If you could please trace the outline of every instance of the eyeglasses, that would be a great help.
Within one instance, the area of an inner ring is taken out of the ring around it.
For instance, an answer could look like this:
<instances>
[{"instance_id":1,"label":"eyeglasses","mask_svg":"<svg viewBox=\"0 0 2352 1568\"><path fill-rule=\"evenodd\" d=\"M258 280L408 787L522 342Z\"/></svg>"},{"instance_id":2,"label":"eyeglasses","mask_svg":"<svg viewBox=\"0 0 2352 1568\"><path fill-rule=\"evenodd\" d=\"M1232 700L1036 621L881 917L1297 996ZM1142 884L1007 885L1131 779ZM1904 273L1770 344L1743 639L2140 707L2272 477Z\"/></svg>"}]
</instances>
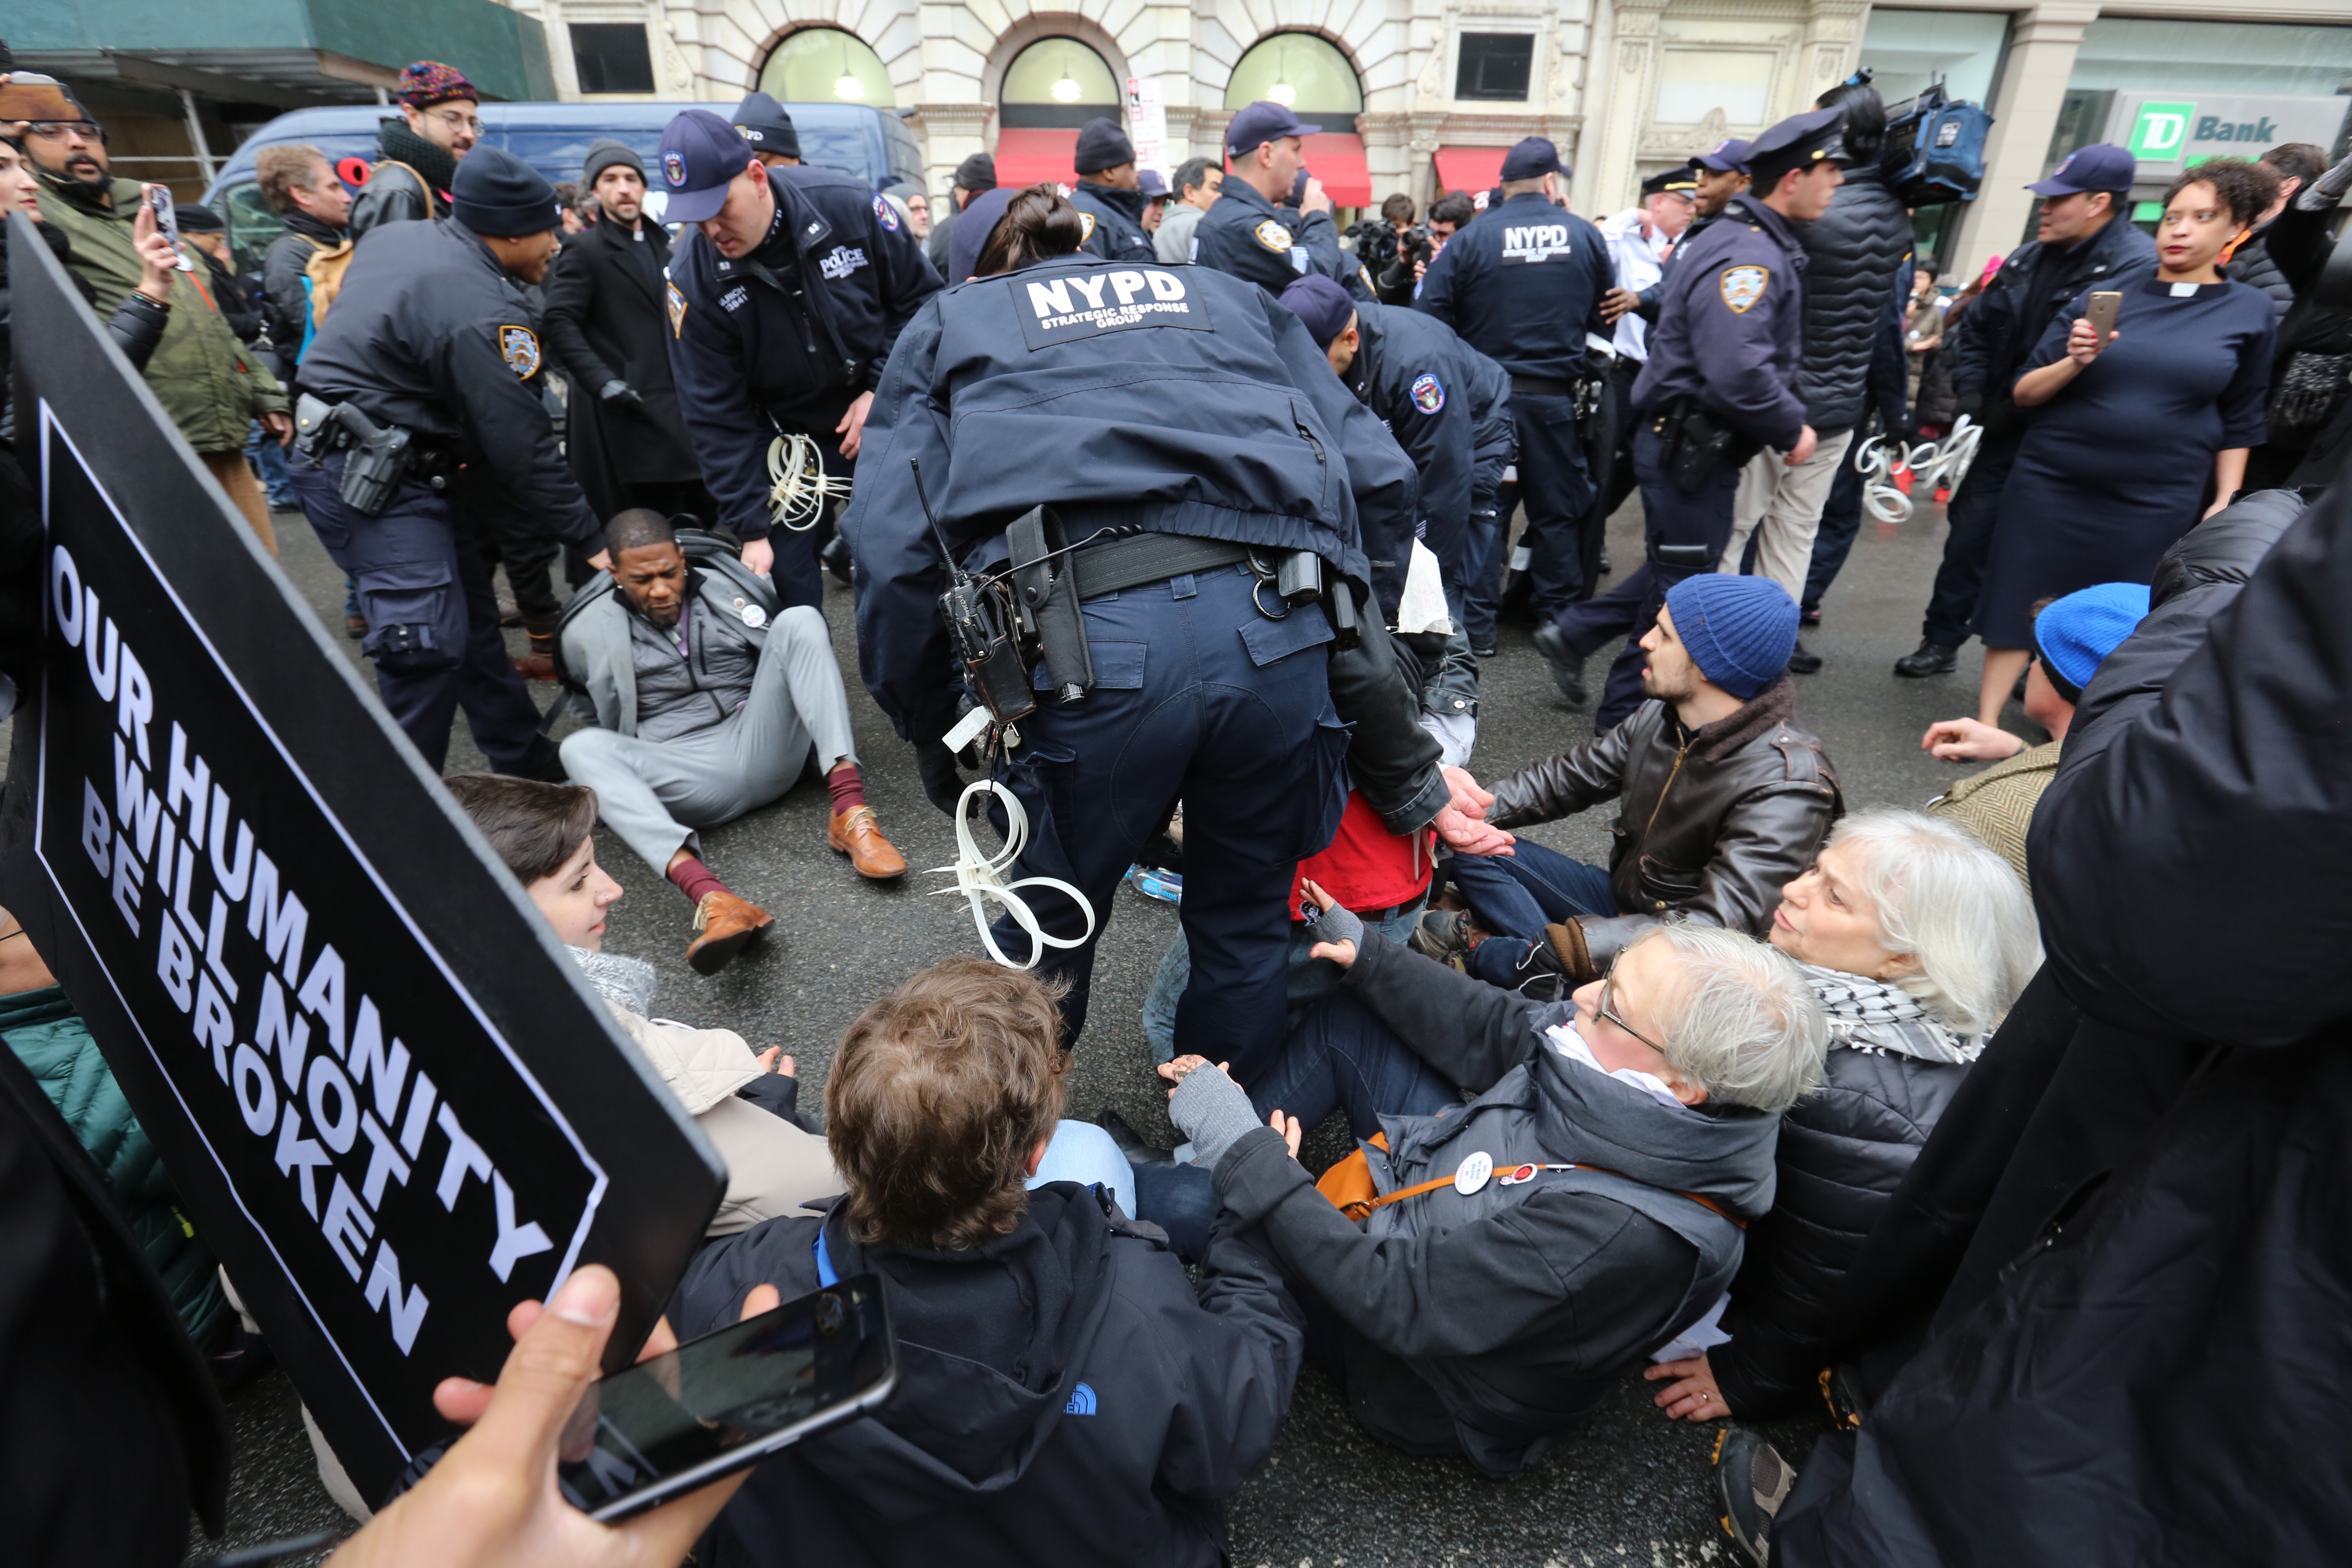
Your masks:
<instances>
[{"instance_id":1,"label":"eyeglasses","mask_svg":"<svg viewBox=\"0 0 2352 1568\"><path fill-rule=\"evenodd\" d=\"M1600 997L1594 1010L1595 1015L1662 1056L1666 1055L1664 1047L1633 1027L1612 1006L1614 972L1618 960L1612 960L1609 970L1604 975Z\"/></svg>"},{"instance_id":2,"label":"eyeglasses","mask_svg":"<svg viewBox=\"0 0 2352 1568\"><path fill-rule=\"evenodd\" d=\"M452 130L464 130L478 134L482 128L481 122L478 117L455 110L431 110L427 117L436 120Z\"/></svg>"},{"instance_id":3,"label":"eyeglasses","mask_svg":"<svg viewBox=\"0 0 2352 1568\"><path fill-rule=\"evenodd\" d=\"M96 139L102 133L95 121L37 121L29 123L26 129L30 134L46 141L62 140L69 134L78 135L85 139Z\"/></svg>"}]
</instances>

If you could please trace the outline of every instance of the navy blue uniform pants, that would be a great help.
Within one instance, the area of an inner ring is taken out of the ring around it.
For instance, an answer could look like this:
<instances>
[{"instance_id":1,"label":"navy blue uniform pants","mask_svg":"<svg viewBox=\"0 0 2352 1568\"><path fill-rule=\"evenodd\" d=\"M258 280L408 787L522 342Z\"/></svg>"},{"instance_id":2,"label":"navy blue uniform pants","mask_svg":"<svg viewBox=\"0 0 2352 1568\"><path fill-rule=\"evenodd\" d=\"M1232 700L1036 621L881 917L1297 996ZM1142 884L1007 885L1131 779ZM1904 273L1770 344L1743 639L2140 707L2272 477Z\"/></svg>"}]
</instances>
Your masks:
<instances>
[{"instance_id":1,"label":"navy blue uniform pants","mask_svg":"<svg viewBox=\"0 0 2352 1568\"><path fill-rule=\"evenodd\" d=\"M1979 446L1959 489L1947 507L1948 538L1923 623L1923 637L1942 647L1958 647L1969 639L2003 492L2017 456L2018 442L2013 439L1996 441L1989 437Z\"/></svg>"},{"instance_id":2,"label":"navy blue uniform pants","mask_svg":"<svg viewBox=\"0 0 2352 1568\"><path fill-rule=\"evenodd\" d=\"M1181 798L1185 808L1185 884L1180 910L1192 969L1175 1019L1175 1050L1228 1061L1245 1083L1282 1046L1290 920L1286 900L1297 862L1328 847L1344 805L1347 733L1329 700L1327 646L1332 635L1319 607L1306 605L1276 621L1257 612L1247 569L1236 564L1090 599L1083 606L1097 684L1083 700L1065 707L1045 695L1050 675L1042 663L1032 678L1043 705L1019 726L1024 739L1003 777L1028 814L1030 838L1014 874L1058 878L1081 890L1095 916L1094 940L1080 948L1050 950L1037 969L1070 982L1063 1005L1066 1044L1075 1044L1085 1024L1093 957L1123 873ZM1045 930L1068 939L1085 931L1085 920L1061 892L1023 889ZM1028 936L1006 918L995 926L997 944L1016 962L1028 954Z\"/></svg>"},{"instance_id":3,"label":"navy blue uniform pants","mask_svg":"<svg viewBox=\"0 0 2352 1568\"><path fill-rule=\"evenodd\" d=\"M443 770L454 716L462 706L476 742L496 772L528 775L544 773L556 762L555 747L539 731L540 715L505 647L491 575L472 520L447 497L418 483L403 484L382 514L367 518L346 506L339 493L346 454L336 453L319 467L297 461L289 470L308 521L334 563L351 577L369 630L362 647L376 666L380 699L435 773Z\"/></svg>"},{"instance_id":4,"label":"navy blue uniform pants","mask_svg":"<svg viewBox=\"0 0 2352 1568\"><path fill-rule=\"evenodd\" d=\"M1508 514L1506 500L1516 502L1517 482L1502 484L1495 504L1470 513L1464 541L1465 629L1475 649L1495 647L1499 612L1503 537Z\"/></svg>"},{"instance_id":5,"label":"navy blue uniform pants","mask_svg":"<svg viewBox=\"0 0 2352 1568\"><path fill-rule=\"evenodd\" d=\"M774 554L770 578L784 608L803 605L822 610L824 603L824 575L819 552L833 532L822 521L805 529L794 531L776 526L766 536ZM836 480L854 480L856 459L843 456L838 448L843 437L832 428L842 415L839 411L803 422L778 422L781 430L806 435L815 443L824 476Z\"/></svg>"},{"instance_id":6,"label":"navy blue uniform pants","mask_svg":"<svg viewBox=\"0 0 2352 1568\"><path fill-rule=\"evenodd\" d=\"M1582 563L1582 523L1592 501L1592 485L1579 437L1570 397L1515 395L1511 400L1517 433L1517 468L1520 498L1528 515L1522 541L1528 548L1531 597L1538 615L1553 614L1580 597L1585 580Z\"/></svg>"}]
</instances>

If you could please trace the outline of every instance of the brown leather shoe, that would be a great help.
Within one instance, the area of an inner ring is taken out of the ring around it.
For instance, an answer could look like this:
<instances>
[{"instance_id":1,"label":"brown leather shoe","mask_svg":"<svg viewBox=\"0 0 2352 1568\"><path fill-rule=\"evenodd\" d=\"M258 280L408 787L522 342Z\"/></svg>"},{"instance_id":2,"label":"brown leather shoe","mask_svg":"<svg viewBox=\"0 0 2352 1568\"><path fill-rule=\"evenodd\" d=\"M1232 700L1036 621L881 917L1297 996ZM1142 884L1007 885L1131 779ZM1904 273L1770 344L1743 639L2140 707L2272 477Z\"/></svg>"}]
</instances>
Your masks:
<instances>
[{"instance_id":1,"label":"brown leather shoe","mask_svg":"<svg viewBox=\"0 0 2352 1568\"><path fill-rule=\"evenodd\" d=\"M347 613L345 618L347 637L352 640L362 640L367 636L370 628L368 623L362 615Z\"/></svg>"},{"instance_id":2,"label":"brown leather shoe","mask_svg":"<svg viewBox=\"0 0 2352 1568\"><path fill-rule=\"evenodd\" d=\"M764 910L723 889L706 894L698 905L693 923L698 934L687 952L687 961L696 973L713 975L727 966L744 948L760 939L772 923L772 917Z\"/></svg>"},{"instance_id":3,"label":"brown leather shoe","mask_svg":"<svg viewBox=\"0 0 2352 1568\"><path fill-rule=\"evenodd\" d=\"M527 680L552 681L556 679L555 667L551 658L535 655L512 658L511 661L518 672Z\"/></svg>"},{"instance_id":4,"label":"brown leather shoe","mask_svg":"<svg viewBox=\"0 0 2352 1568\"><path fill-rule=\"evenodd\" d=\"M869 806L861 805L830 816L827 837L829 847L847 857L859 875L869 879L887 880L902 877L908 868L903 857L881 833L877 817Z\"/></svg>"}]
</instances>

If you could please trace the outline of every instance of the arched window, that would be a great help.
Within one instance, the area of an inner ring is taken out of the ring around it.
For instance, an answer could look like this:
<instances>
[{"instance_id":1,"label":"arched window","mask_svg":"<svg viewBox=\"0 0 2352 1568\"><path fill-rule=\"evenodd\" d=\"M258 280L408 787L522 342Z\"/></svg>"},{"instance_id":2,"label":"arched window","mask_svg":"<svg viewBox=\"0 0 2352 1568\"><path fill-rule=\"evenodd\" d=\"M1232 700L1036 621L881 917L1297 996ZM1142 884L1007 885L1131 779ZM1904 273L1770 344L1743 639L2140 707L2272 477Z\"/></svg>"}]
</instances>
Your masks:
<instances>
[{"instance_id":1,"label":"arched window","mask_svg":"<svg viewBox=\"0 0 2352 1568\"><path fill-rule=\"evenodd\" d=\"M761 68L757 87L782 102L855 102L885 109L895 107L895 89L887 69L874 50L853 34L835 27L810 27L790 34L775 47Z\"/></svg>"},{"instance_id":2,"label":"arched window","mask_svg":"<svg viewBox=\"0 0 2352 1568\"><path fill-rule=\"evenodd\" d=\"M1121 91L1111 68L1094 49L1074 38L1057 37L1042 39L1027 47L1008 65L999 94L999 125L1006 129L1078 128L1096 117L1121 121Z\"/></svg>"},{"instance_id":3,"label":"arched window","mask_svg":"<svg viewBox=\"0 0 2352 1568\"><path fill-rule=\"evenodd\" d=\"M1292 32L1269 35L1246 51L1230 76L1223 107L1233 111L1262 100L1281 103L1307 119L1318 113L1348 117L1336 129L1352 131L1352 118L1363 110L1361 89L1351 64L1339 48L1316 34Z\"/></svg>"}]
</instances>

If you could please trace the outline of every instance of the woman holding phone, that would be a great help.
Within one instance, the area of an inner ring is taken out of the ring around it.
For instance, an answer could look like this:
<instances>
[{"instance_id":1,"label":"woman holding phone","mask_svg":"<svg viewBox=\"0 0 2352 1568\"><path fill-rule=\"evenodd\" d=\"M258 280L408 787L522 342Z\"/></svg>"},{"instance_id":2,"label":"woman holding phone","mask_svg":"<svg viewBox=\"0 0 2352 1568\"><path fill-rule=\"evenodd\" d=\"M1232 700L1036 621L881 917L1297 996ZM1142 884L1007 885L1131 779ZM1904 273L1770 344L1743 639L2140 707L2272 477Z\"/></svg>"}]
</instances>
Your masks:
<instances>
[{"instance_id":1,"label":"woman holding phone","mask_svg":"<svg viewBox=\"0 0 2352 1568\"><path fill-rule=\"evenodd\" d=\"M2025 436L2001 503L1974 630L1987 645L1978 718L1993 725L2031 657L2030 605L2103 582L2148 582L2161 552L2203 517L2227 505L2242 480L2249 449L2265 440L2263 411L2273 343L2273 315L2262 290L2221 278L2217 265L2268 206L2279 183L2269 168L2239 159L2211 159L2187 170L2170 184L2156 236L2158 266L2153 278L2119 292L2082 296L2046 331L2013 386L2018 406L2041 410ZM2111 333L2094 321L2114 311Z\"/></svg>"}]
</instances>

